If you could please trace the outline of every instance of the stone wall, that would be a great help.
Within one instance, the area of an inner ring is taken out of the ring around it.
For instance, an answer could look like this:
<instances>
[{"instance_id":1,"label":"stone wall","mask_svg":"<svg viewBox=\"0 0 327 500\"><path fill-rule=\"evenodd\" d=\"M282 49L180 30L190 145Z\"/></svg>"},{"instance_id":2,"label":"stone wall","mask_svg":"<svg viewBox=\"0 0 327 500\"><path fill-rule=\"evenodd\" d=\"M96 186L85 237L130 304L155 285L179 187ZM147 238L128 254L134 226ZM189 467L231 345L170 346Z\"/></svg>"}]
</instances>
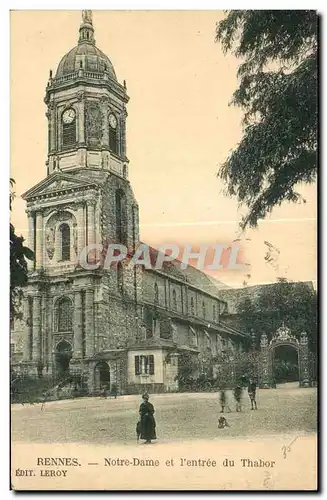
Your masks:
<instances>
[{"instance_id":1,"label":"stone wall","mask_svg":"<svg viewBox=\"0 0 327 500\"><path fill-rule=\"evenodd\" d=\"M173 342L181 346L187 346L191 345L190 332L188 324L179 322L173 321L173 326L172 330L173 334Z\"/></svg>"},{"instance_id":2,"label":"stone wall","mask_svg":"<svg viewBox=\"0 0 327 500\"><path fill-rule=\"evenodd\" d=\"M101 225L102 233L102 240L103 244L117 242L116 231L116 192L119 191L124 197L124 202L125 208L122 213L123 230L124 242L131 252L134 246L139 242L139 223L138 206L130 185L128 181L113 174L110 174L102 189Z\"/></svg>"},{"instance_id":3,"label":"stone wall","mask_svg":"<svg viewBox=\"0 0 327 500\"><path fill-rule=\"evenodd\" d=\"M128 261L123 261L121 267L113 262L109 269L105 268L101 284L101 314L99 318L98 333L100 340L98 349L110 349L125 346L128 340L138 338L138 326L137 319L139 312L136 302L140 300L141 278L142 270L138 267L134 268L127 265ZM139 241L138 218L138 207L132 190L128 181L115 175L111 174L103 186L101 198L101 234L100 239L105 249L108 244L119 243L125 244L131 253ZM116 195L118 190L124 198L124 209L122 213L122 241L117 242Z\"/></svg>"},{"instance_id":4,"label":"stone wall","mask_svg":"<svg viewBox=\"0 0 327 500\"><path fill-rule=\"evenodd\" d=\"M165 358L165 362L163 367L164 369L164 382L165 392L173 392L178 391L178 380L176 380L177 374L178 376L178 357L176 356L168 356Z\"/></svg>"},{"instance_id":5,"label":"stone wall","mask_svg":"<svg viewBox=\"0 0 327 500\"><path fill-rule=\"evenodd\" d=\"M170 276L152 271L146 270L142 276L142 298L146 303L155 304L156 298L155 290L158 289L158 298L157 305L170 311L177 314L192 318L196 318L217 324L219 321L219 310L220 304L219 299L204 292L179 281Z\"/></svg>"}]
</instances>

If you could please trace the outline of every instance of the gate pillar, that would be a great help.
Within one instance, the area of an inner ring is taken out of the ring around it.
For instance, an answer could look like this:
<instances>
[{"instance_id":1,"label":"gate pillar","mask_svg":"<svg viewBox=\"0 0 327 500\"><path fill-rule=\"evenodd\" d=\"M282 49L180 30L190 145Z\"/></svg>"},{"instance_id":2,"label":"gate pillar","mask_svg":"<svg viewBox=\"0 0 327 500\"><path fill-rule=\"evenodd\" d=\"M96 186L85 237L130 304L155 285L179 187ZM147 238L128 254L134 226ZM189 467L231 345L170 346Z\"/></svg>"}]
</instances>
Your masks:
<instances>
[{"instance_id":1,"label":"gate pillar","mask_svg":"<svg viewBox=\"0 0 327 500\"><path fill-rule=\"evenodd\" d=\"M271 359L271 355L268 343L268 337L264 332L261 336L260 343L261 352L260 357L260 377L259 384L260 388L267 389L272 387L272 372Z\"/></svg>"},{"instance_id":2,"label":"gate pillar","mask_svg":"<svg viewBox=\"0 0 327 500\"><path fill-rule=\"evenodd\" d=\"M300 387L310 387L311 383L310 379L309 354L308 338L306 333L302 332L300 336L299 349L299 379Z\"/></svg>"}]
</instances>

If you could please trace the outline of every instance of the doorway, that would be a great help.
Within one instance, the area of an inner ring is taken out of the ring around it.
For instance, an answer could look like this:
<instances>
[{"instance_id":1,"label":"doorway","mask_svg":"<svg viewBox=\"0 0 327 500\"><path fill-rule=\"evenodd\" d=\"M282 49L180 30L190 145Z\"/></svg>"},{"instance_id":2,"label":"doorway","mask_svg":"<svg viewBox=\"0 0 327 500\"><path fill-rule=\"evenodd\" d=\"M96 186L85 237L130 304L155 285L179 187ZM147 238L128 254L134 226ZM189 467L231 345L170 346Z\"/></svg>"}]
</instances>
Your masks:
<instances>
[{"instance_id":1,"label":"doorway","mask_svg":"<svg viewBox=\"0 0 327 500\"><path fill-rule=\"evenodd\" d=\"M272 352L272 361L273 375L274 385L277 385L281 387L287 387L291 384L299 383L300 379L299 366L299 354L298 350L295 346L289 345L279 345L274 348Z\"/></svg>"},{"instance_id":2,"label":"doorway","mask_svg":"<svg viewBox=\"0 0 327 500\"><path fill-rule=\"evenodd\" d=\"M108 363L105 361L101 361L96 364L95 369L95 389L98 390L103 390L101 389L109 390L110 388L110 371Z\"/></svg>"},{"instance_id":3,"label":"doorway","mask_svg":"<svg viewBox=\"0 0 327 500\"><path fill-rule=\"evenodd\" d=\"M69 367L70 361L72 357L72 347L70 343L62 339L58 344L56 348L55 358L56 364L56 370L57 380L61 380L69 376Z\"/></svg>"}]
</instances>

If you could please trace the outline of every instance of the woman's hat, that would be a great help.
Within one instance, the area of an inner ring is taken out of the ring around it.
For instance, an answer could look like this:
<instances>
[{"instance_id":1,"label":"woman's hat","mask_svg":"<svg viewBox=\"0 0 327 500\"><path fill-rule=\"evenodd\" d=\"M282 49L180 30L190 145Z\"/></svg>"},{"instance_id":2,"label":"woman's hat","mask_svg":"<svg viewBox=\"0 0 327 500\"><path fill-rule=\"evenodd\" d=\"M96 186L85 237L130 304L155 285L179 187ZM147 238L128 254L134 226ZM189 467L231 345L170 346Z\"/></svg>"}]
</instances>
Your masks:
<instances>
[{"instance_id":1,"label":"woman's hat","mask_svg":"<svg viewBox=\"0 0 327 500\"><path fill-rule=\"evenodd\" d=\"M147 392L143 394L142 397L144 399L149 399L149 395Z\"/></svg>"}]
</instances>

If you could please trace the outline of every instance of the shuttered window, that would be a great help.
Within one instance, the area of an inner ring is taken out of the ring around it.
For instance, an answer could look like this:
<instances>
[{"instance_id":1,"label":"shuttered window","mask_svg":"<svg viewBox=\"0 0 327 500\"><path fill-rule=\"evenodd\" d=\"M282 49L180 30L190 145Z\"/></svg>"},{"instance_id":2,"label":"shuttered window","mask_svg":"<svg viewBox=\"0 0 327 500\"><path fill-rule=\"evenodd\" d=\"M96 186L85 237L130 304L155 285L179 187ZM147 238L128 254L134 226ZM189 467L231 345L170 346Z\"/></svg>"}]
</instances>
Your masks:
<instances>
[{"instance_id":1,"label":"shuttered window","mask_svg":"<svg viewBox=\"0 0 327 500\"><path fill-rule=\"evenodd\" d=\"M109 146L111 151L116 154L119 154L118 141L117 129L115 129L110 126L109 129Z\"/></svg>"},{"instance_id":2,"label":"shuttered window","mask_svg":"<svg viewBox=\"0 0 327 500\"><path fill-rule=\"evenodd\" d=\"M72 123L68 124L63 124L63 133L62 138L63 148L65 149L69 149L70 147L74 147L76 143L76 124L75 119Z\"/></svg>"},{"instance_id":3,"label":"shuttered window","mask_svg":"<svg viewBox=\"0 0 327 500\"><path fill-rule=\"evenodd\" d=\"M135 375L140 375L140 356L135 356Z\"/></svg>"},{"instance_id":4,"label":"shuttered window","mask_svg":"<svg viewBox=\"0 0 327 500\"><path fill-rule=\"evenodd\" d=\"M154 375L154 357L155 356L152 355L148 356L149 362L149 373L150 375Z\"/></svg>"},{"instance_id":5,"label":"shuttered window","mask_svg":"<svg viewBox=\"0 0 327 500\"><path fill-rule=\"evenodd\" d=\"M135 356L135 375L154 375L154 356L152 355L148 355L146 356L143 355L139 356Z\"/></svg>"}]
</instances>

